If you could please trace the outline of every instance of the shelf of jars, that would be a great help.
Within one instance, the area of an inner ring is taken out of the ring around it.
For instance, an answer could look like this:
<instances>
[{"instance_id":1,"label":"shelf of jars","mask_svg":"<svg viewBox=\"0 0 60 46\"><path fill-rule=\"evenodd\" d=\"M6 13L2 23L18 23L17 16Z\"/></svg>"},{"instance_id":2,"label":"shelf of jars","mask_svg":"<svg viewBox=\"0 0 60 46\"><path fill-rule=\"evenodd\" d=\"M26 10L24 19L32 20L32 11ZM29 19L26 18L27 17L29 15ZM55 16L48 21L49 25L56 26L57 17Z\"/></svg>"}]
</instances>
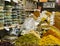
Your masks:
<instances>
[{"instance_id":1,"label":"shelf of jars","mask_svg":"<svg viewBox=\"0 0 60 46\"><path fill-rule=\"evenodd\" d=\"M17 12L18 10L15 6L12 10L12 16L11 14L12 18L12 24L17 24L18 22L18 17Z\"/></svg>"},{"instance_id":2,"label":"shelf of jars","mask_svg":"<svg viewBox=\"0 0 60 46\"><path fill-rule=\"evenodd\" d=\"M11 22L21 24L22 22L22 20L21 20L23 16L24 12L25 13L23 4L22 3L18 4L12 9L12 19L13 21Z\"/></svg>"},{"instance_id":3,"label":"shelf of jars","mask_svg":"<svg viewBox=\"0 0 60 46\"><path fill-rule=\"evenodd\" d=\"M12 11L12 6L10 5L6 5L4 11L5 9L4 14L4 24L11 25L12 23L12 15L11 17Z\"/></svg>"},{"instance_id":4,"label":"shelf of jars","mask_svg":"<svg viewBox=\"0 0 60 46\"><path fill-rule=\"evenodd\" d=\"M4 7L4 0L0 0L0 27L1 29L4 25L4 9L3 11Z\"/></svg>"},{"instance_id":5,"label":"shelf of jars","mask_svg":"<svg viewBox=\"0 0 60 46\"><path fill-rule=\"evenodd\" d=\"M4 11L0 11L0 27L3 27L4 25Z\"/></svg>"},{"instance_id":6,"label":"shelf of jars","mask_svg":"<svg viewBox=\"0 0 60 46\"><path fill-rule=\"evenodd\" d=\"M8 16L4 16L4 24L8 24L6 25L12 24L12 20L11 16L7 15Z\"/></svg>"},{"instance_id":7,"label":"shelf of jars","mask_svg":"<svg viewBox=\"0 0 60 46\"><path fill-rule=\"evenodd\" d=\"M12 20L12 24L15 25L13 24L18 24L18 20Z\"/></svg>"},{"instance_id":8,"label":"shelf of jars","mask_svg":"<svg viewBox=\"0 0 60 46\"><path fill-rule=\"evenodd\" d=\"M24 11L20 11L20 17L19 15L20 24L24 23L24 21L26 17L26 15Z\"/></svg>"},{"instance_id":9,"label":"shelf of jars","mask_svg":"<svg viewBox=\"0 0 60 46\"><path fill-rule=\"evenodd\" d=\"M22 22L21 18L22 19L26 18L21 14L17 14L16 16L16 13L12 15L12 22L15 23L16 22L17 23L21 23Z\"/></svg>"},{"instance_id":10,"label":"shelf of jars","mask_svg":"<svg viewBox=\"0 0 60 46\"><path fill-rule=\"evenodd\" d=\"M4 7L4 0L0 0L0 29L3 29L4 25L4 9L3 11Z\"/></svg>"}]
</instances>

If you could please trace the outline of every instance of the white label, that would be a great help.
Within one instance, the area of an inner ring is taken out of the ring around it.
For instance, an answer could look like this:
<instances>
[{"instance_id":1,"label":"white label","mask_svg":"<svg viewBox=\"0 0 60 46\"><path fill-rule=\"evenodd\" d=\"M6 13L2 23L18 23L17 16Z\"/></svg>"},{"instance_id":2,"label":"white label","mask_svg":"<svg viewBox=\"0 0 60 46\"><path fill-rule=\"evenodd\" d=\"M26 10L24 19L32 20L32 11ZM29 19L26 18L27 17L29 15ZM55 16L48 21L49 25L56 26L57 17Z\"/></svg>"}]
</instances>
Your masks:
<instances>
[{"instance_id":1,"label":"white label","mask_svg":"<svg viewBox=\"0 0 60 46\"><path fill-rule=\"evenodd\" d=\"M11 0L4 0L7 1L11 2Z\"/></svg>"},{"instance_id":2,"label":"white label","mask_svg":"<svg viewBox=\"0 0 60 46\"><path fill-rule=\"evenodd\" d=\"M55 8L55 2L45 2L47 3L43 3L43 8Z\"/></svg>"}]
</instances>

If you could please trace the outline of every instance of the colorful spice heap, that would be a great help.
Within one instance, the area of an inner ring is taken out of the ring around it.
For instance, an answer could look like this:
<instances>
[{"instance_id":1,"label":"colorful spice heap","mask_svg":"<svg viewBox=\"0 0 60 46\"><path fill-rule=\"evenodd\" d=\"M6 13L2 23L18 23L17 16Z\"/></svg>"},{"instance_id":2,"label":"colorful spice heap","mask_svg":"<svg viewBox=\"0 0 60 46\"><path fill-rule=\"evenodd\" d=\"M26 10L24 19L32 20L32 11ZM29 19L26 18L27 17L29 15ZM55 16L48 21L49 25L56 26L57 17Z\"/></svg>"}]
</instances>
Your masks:
<instances>
[{"instance_id":1,"label":"colorful spice heap","mask_svg":"<svg viewBox=\"0 0 60 46\"><path fill-rule=\"evenodd\" d=\"M52 35L50 35L43 37L40 41L40 45L44 46L44 45L48 46L46 45L60 45L60 40Z\"/></svg>"},{"instance_id":2,"label":"colorful spice heap","mask_svg":"<svg viewBox=\"0 0 60 46\"><path fill-rule=\"evenodd\" d=\"M16 46L39 46L39 43L40 39L34 35L32 34L25 34L25 35L18 38L15 43Z\"/></svg>"}]
</instances>

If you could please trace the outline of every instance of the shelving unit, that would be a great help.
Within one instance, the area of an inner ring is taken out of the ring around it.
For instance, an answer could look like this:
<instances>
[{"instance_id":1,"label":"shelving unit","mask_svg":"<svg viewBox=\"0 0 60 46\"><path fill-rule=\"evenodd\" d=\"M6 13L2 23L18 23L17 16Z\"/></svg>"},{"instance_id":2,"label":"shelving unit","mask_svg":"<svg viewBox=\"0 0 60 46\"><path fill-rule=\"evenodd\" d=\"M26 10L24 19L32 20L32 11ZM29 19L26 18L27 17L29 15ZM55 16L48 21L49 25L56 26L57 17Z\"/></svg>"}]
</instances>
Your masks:
<instances>
[{"instance_id":1,"label":"shelving unit","mask_svg":"<svg viewBox=\"0 0 60 46\"><path fill-rule=\"evenodd\" d=\"M18 24L18 16L19 8L17 4L16 4L12 10L12 16L11 14L12 18L12 24Z\"/></svg>"},{"instance_id":2,"label":"shelving unit","mask_svg":"<svg viewBox=\"0 0 60 46\"><path fill-rule=\"evenodd\" d=\"M19 0L17 4L15 1L11 0L10 1L4 0L0 0L0 27L5 26L3 25L5 24L9 25L8 26L16 24L21 24L19 25L23 24L26 18L30 13L30 11L32 11L37 8L36 1L34 0L33 1L31 0L29 3L29 0ZM30 3L31 5L32 6L29 5ZM20 1L20 2L19 3L19 1ZM28 4L28 5L27 6L27 4ZM4 28L5 27L3 27L3 28Z\"/></svg>"},{"instance_id":3,"label":"shelving unit","mask_svg":"<svg viewBox=\"0 0 60 46\"><path fill-rule=\"evenodd\" d=\"M26 17L25 10L25 6L26 0L20 0L19 4L18 2L18 8L19 6L18 10L19 8L18 13L18 20L19 18L18 22L20 25L23 24Z\"/></svg>"},{"instance_id":4,"label":"shelving unit","mask_svg":"<svg viewBox=\"0 0 60 46\"><path fill-rule=\"evenodd\" d=\"M3 11L4 7L4 0L0 0L0 28L4 26L4 9Z\"/></svg>"},{"instance_id":5,"label":"shelving unit","mask_svg":"<svg viewBox=\"0 0 60 46\"><path fill-rule=\"evenodd\" d=\"M7 5L4 7L8 9L5 9L5 13L4 20L4 24L11 25L12 24L12 20L11 13L12 15L11 11L12 13L12 7L9 5Z\"/></svg>"},{"instance_id":6,"label":"shelving unit","mask_svg":"<svg viewBox=\"0 0 60 46\"><path fill-rule=\"evenodd\" d=\"M4 25L4 11L0 11L0 27L3 27Z\"/></svg>"}]
</instances>

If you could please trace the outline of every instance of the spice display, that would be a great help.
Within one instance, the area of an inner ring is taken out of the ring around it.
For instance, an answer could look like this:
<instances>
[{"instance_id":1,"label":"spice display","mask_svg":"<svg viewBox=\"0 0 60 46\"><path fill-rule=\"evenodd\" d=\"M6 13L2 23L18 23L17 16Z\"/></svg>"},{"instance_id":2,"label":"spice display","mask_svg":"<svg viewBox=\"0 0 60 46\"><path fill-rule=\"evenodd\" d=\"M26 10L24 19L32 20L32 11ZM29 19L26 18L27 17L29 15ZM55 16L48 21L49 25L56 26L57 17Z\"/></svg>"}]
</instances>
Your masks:
<instances>
[{"instance_id":1,"label":"spice display","mask_svg":"<svg viewBox=\"0 0 60 46\"><path fill-rule=\"evenodd\" d=\"M55 15L55 19L54 17L55 22L54 26L58 28L60 31L60 12L56 12Z\"/></svg>"},{"instance_id":2,"label":"spice display","mask_svg":"<svg viewBox=\"0 0 60 46\"><path fill-rule=\"evenodd\" d=\"M52 35L55 36L55 37L60 39L60 31L55 27L54 26L50 27L50 31L49 29L45 34L44 32L43 37L48 35Z\"/></svg>"},{"instance_id":3,"label":"spice display","mask_svg":"<svg viewBox=\"0 0 60 46\"><path fill-rule=\"evenodd\" d=\"M32 34L25 34L25 35L18 38L15 43L16 46L39 46L39 41L41 40L34 35Z\"/></svg>"},{"instance_id":4,"label":"spice display","mask_svg":"<svg viewBox=\"0 0 60 46\"><path fill-rule=\"evenodd\" d=\"M60 46L60 12L59 8L60 10L60 4L59 6L57 2L56 4L56 0L15 0L17 1L13 0L8 0L10 1L6 0L0 0L0 46Z\"/></svg>"},{"instance_id":5,"label":"spice display","mask_svg":"<svg viewBox=\"0 0 60 46\"><path fill-rule=\"evenodd\" d=\"M40 38L39 32L37 31L32 30L28 33L30 33L34 35L39 38Z\"/></svg>"},{"instance_id":6,"label":"spice display","mask_svg":"<svg viewBox=\"0 0 60 46\"><path fill-rule=\"evenodd\" d=\"M44 45L42 46L47 45L60 45L60 40L57 38L51 35L47 35L49 36L43 37L40 41L40 45Z\"/></svg>"}]
</instances>

